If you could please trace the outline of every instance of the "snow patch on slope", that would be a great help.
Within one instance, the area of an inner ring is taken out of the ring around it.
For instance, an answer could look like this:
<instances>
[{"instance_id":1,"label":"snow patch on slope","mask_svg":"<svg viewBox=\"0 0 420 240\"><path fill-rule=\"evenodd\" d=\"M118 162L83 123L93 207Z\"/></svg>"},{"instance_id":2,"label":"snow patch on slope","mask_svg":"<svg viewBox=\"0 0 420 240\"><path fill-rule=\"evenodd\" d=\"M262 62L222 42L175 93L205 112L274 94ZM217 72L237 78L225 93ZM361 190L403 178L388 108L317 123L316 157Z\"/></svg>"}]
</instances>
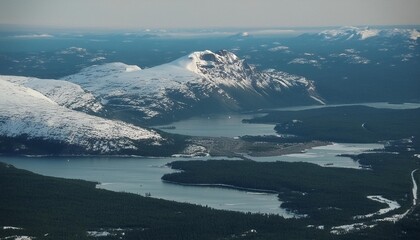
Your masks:
<instances>
[{"instance_id":1,"label":"snow patch on slope","mask_svg":"<svg viewBox=\"0 0 420 240\"><path fill-rule=\"evenodd\" d=\"M129 65L127 66L126 67L126 72L133 72L141 70L141 68L136 65Z\"/></svg>"}]
</instances>

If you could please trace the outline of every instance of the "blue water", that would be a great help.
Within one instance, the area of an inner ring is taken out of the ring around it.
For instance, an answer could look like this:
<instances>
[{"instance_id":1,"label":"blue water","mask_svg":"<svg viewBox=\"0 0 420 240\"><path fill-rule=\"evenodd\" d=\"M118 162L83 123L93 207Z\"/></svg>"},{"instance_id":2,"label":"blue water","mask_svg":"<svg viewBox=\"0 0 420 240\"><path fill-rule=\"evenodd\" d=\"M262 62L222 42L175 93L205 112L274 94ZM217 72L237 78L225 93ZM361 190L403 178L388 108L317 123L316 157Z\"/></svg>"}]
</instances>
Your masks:
<instances>
[{"instance_id":1,"label":"blue water","mask_svg":"<svg viewBox=\"0 0 420 240\"><path fill-rule=\"evenodd\" d=\"M224 114L222 115L209 115L187 119L162 126L155 126L156 128L160 128L164 131L171 133L181 134L193 136L229 137L235 137L247 135L275 135L274 125L270 124L250 124L242 123L242 119L249 119L261 116L264 114ZM341 104L333 105L323 105L301 106L278 108L275 110L294 111L323 108L328 107L348 106L361 105L377 108L400 109L407 109L420 108L420 103L391 104L384 102L378 102L376 103ZM176 127L173 129L167 129L167 127Z\"/></svg>"},{"instance_id":2,"label":"blue water","mask_svg":"<svg viewBox=\"0 0 420 240\"><path fill-rule=\"evenodd\" d=\"M101 183L98 187L114 191L121 191L134 193L144 195L149 192L152 197L191 203L212 207L212 208L245 212L278 214L288 218L294 216L280 207L281 202L278 201L277 194L257 193L236 190L211 187L204 187L184 186L165 183L161 181L161 176L174 171L164 165L175 160L189 160L181 158L133 158L111 157L80 157L76 158L56 157L0 157L0 161L8 163L20 168L32 171L43 175L73 179L82 179Z\"/></svg>"},{"instance_id":3,"label":"blue water","mask_svg":"<svg viewBox=\"0 0 420 240\"><path fill-rule=\"evenodd\" d=\"M222 115L211 115L192 118L172 123L168 125L160 126L156 126L164 131L172 133L181 134L192 136L228 137L235 137L247 135L275 135L274 125L270 124L246 124L242 123L243 119L263 116L260 114L256 114L252 115L248 114L224 114ZM175 129L167 129L167 127L175 127Z\"/></svg>"},{"instance_id":4,"label":"blue water","mask_svg":"<svg viewBox=\"0 0 420 240\"><path fill-rule=\"evenodd\" d=\"M273 213L292 218L293 215L280 207L281 202L277 198L277 194L264 194L210 187L181 186L162 182L161 177L165 174L174 171L164 165L170 162L178 160L188 160L192 158L161 158L85 157L0 157L0 161L12 164L17 167L49 176L95 181L101 183L98 187L114 191L124 191L144 195L149 192L152 197L192 203L219 209L247 212ZM254 135L275 134L272 125L250 124L241 123L242 119L251 115L222 115L210 117L195 118L170 124L177 128L164 131L193 135L234 137L244 135ZM321 166L353 168L360 168L359 164L348 157L338 157L339 154L355 154L384 147L380 144L355 144L336 144L314 148L301 153L275 157L250 157L256 161L267 161L310 162ZM377 103L372 106L411 108L417 107L420 105L408 104L398 106L391 104ZM209 158L193 158L195 159L205 160Z\"/></svg>"},{"instance_id":5,"label":"blue water","mask_svg":"<svg viewBox=\"0 0 420 240\"><path fill-rule=\"evenodd\" d=\"M360 164L349 157L341 157L337 155L346 154L351 154L349 155L359 154L373 150L378 149L383 149L385 145L381 144L371 144L349 143L335 143L325 146L315 147L311 149L305 150L304 152L279 156L269 157L256 157L246 156L255 161L262 162L272 162L276 161L293 162L307 162L319 165L325 167L331 167L350 168L359 169L361 168Z\"/></svg>"},{"instance_id":6,"label":"blue water","mask_svg":"<svg viewBox=\"0 0 420 240\"><path fill-rule=\"evenodd\" d=\"M175 160L191 160L191 158L155 158L109 157L0 157L0 161L43 175L74 179L82 179L91 181L100 182L98 187L114 191L124 191L144 195L149 192L152 197L197 204L218 209L246 212L279 214L285 217L293 217L294 215L289 213L284 209L280 208L281 201L279 201L276 194L259 193L211 187L204 187L184 186L161 182L161 176L174 171L164 165ZM337 144L311 149L302 154L297 154L275 157L251 157L257 161L288 161L296 162L301 161L314 163L323 166L328 163L334 163L333 167L359 168L359 164L348 157L337 157L336 154L354 154L371 149L384 147L378 144ZM192 160L205 160L209 158L195 158Z\"/></svg>"}]
</instances>

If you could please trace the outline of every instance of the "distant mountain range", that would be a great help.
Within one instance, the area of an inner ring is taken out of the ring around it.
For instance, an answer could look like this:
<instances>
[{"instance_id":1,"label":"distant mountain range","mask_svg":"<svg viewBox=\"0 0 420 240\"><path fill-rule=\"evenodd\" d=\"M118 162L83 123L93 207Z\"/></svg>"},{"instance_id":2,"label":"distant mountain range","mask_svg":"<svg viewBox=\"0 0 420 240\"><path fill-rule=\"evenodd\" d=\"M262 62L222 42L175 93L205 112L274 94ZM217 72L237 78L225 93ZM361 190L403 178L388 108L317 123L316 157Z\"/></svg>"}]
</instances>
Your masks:
<instances>
[{"instance_id":1,"label":"distant mountain range","mask_svg":"<svg viewBox=\"0 0 420 240\"><path fill-rule=\"evenodd\" d=\"M309 33L296 37L286 45L291 49L289 54L293 59L281 67L289 72L309 77L314 81L320 94L330 102L340 103L382 101L401 102L420 101L420 53L419 49L420 37L420 30L414 27L398 28L393 27L381 28L359 27L344 27L335 29L326 30L316 33ZM297 53L290 52L294 49ZM302 52L297 52L298 48Z\"/></svg>"},{"instance_id":2,"label":"distant mountain range","mask_svg":"<svg viewBox=\"0 0 420 240\"><path fill-rule=\"evenodd\" d=\"M410 29L406 28L400 29L402 28L394 28L382 29L366 27L354 27L348 26L350 27L343 27L336 29L322 31L316 34L308 34L306 35L318 36L326 40L363 40L375 38L396 38L408 40L415 41L420 37L420 32L414 28Z\"/></svg>"},{"instance_id":3,"label":"distant mountain range","mask_svg":"<svg viewBox=\"0 0 420 240\"><path fill-rule=\"evenodd\" d=\"M227 49L261 72L271 68L304 77L314 82L320 95L330 103L344 103L390 101L397 102L420 101L420 83L417 79L420 75L419 26L373 26L371 27L344 27L332 29L291 29L287 30L275 29L232 29L228 31L214 30L193 30L185 32L176 30L168 36L166 31L155 31L151 30L126 33L72 35L49 32L36 33L0 33L2 44L0 50L0 73L4 75L16 75L58 79L77 73L89 66L115 62L122 62L154 69L154 66L164 65L199 49L209 49L215 52L219 49ZM157 34L152 40L144 34ZM194 109L190 109L173 119L183 116Z\"/></svg>"},{"instance_id":4,"label":"distant mountain range","mask_svg":"<svg viewBox=\"0 0 420 240\"><path fill-rule=\"evenodd\" d=\"M229 37L225 36L217 41L207 40L199 44L216 46L227 45L232 51L202 51L185 54L184 49L197 49L196 40L178 40L157 39L151 40L134 36L111 37L102 35L102 41L94 43L102 45L96 49L84 44L85 38L81 36L75 47L75 40L35 40L44 43L68 41L71 47L60 48L53 51L41 51L44 47L26 52L1 52L0 57L0 70L14 75L22 70L22 75L34 76L45 71L50 79L13 76L0 76L0 153L51 153L168 155L181 152L185 146L181 138L144 127L166 123L201 114L235 112L294 105L305 105L329 103L347 103L381 101L403 102L420 101L420 72L419 31L415 28L392 28L344 27L280 39L253 36L252 32ZM146 62L160 62L157 66L144 69L112 60L126 59L128 55ZM116 58L112 50L116 42L120 42L121 56ZM140 46L144 47L142 54L127 52L137 50ZM32 42L26 38L17 38L21 43ZM49 75L54 69L62 75ZM155 43L161 48L154 52ZM169 59L164 65L162 59ZM146 61L153 56L154 60Z\"/></svg>"},{"instance_id":5,"label":"distant mountain range","mask_svg":"<svg viewBox=\"0 0 420 240\"><path fill-rule=\"evenodd\" d=\"M264 107L311 104L323 104L323 100L317 93L312 81L298 76L272 70L263 72L258 71L229 51L220 51L216 53L209 51L192 53L170 63L143 70L137 66L120 63L111 63L89 67L76 74L65 77L59 80L12 76L0 76L0 131L1 153L36 153L110 154L127 154L156 155L156 150L166 149L166 154L182 151L182 144L169 135L165 136L153 130L143 128L138 126L167 122L202 113L229 112L256 109Z\"/></svg>"}]
</instances>

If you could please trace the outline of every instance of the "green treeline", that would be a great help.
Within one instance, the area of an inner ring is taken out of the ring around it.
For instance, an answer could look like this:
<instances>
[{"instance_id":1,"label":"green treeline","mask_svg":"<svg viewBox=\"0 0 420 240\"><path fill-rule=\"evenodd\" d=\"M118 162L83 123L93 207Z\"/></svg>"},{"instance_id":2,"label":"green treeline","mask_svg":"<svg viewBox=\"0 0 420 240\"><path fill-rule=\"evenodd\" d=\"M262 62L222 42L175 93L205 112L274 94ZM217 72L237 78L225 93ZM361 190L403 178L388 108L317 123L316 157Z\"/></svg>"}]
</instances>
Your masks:
<instances>
[{"instance_id":1,"label":"green treeline","mask_svg":"<svg viewBox=\"0 0 420 240\"><path fill-rule=\"evenodd\" d=\"M393 214L407 210L412 205L412 192L411 171L420 167L420 159L414 156L412 151L407 150L408 146L418 149L420 141L415 138L408 140L395 141L383 151L363 154L351 157L370 169L364 170L338 168L328 168L309 163L299 162L264 162L219 160L215 161L178 161L170 163L171 167L182 171L164 175L161 179L182 184L222 184L235 186L243 188L249 188L270 190L278 192L279 200L283 202L281 206L300 214L308 214L311 221L315 224L322 224L330 227L354 223L352 216L370 214L388 206L387 205L367 199L366 196L373 195L379 195L398 202L402 208L388 214ZM400 153L395 155L393 150Z\"/></svg>"},{"instance_id":2,"label":"green treeline","mask_svg":"<svg viewBox=\"0 0 420 240\"><path fill-rule=\"evenodd\" d=\"M346 142L375 142L379 141L406 138L413 136L420 136L420 109L406 109L402 110L390 109L382 109L363 106L346 106L344 107L330 107L298 111L274 111L263 117L246 120L243 122L256 123L272 123L276 124L275 130L279 133L296 135L301 138L325 141Z\"/></svg>"},{"instance_id":3,"label":"green treeline","mask_svg":"<svg viewBox=\"0 0 420 240\"><path fill-rule=\"evenodd\" d=\"M248 239L276 239L280 238L295 239L305 239L311 236L321 239L325 238L326 234L312 229L307 229L304 220L286 220L281 217L273 215L247 214L236 212L215 210L194 205L162 200L126 193L118 193L95 188L95 183L78 180L72 180L41 176L24 170L17 169L10 165L0 163L0 226L8 226L23 227L24 230L0 230L0 238L15 235L27 235L37 237L36 239L88 239L86 231L117 228L132 229L125 231L124 239L231 239L242 234L249 234ZM108 236L100 239L118 239L118 236ZM258 230L256 234L246 233L252 229Z\"/></svg>"}]
</instances>

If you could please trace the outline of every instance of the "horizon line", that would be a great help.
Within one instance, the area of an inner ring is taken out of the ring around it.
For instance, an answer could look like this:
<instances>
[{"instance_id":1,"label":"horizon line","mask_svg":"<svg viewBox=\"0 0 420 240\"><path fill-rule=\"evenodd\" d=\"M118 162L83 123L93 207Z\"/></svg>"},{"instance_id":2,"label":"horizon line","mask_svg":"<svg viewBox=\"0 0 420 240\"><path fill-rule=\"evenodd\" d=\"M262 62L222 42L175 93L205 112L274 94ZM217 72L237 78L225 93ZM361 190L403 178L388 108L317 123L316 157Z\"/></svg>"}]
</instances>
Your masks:
<instances>
[{"instance_id":1,"label":"horizon line","mask_svg":"<svg viewBox=\"0 0 420 240\"><path fill-rule=\"evenodd\" d=\"M213 27L209 26L203 27L126 27L128 28L120 27L78 27L63 26L37 25L0 23L0 31L6 31L14 30L18 31L31 30L42 30L65 31L88 31L109 32L116 31L114 32L129 31L161 31L165 30L172 31L178 31L182 30L186 31L207 30L276 30L296 30L328 28L356 27L420 27L420 23L416 24L372 24L340 25L328 25L306 26L254 26L250 27L240 26L226 26L220 27L222 26ZM9 29L11 28L18 28L16 29Z\"/></svg>"}]
</instances>

